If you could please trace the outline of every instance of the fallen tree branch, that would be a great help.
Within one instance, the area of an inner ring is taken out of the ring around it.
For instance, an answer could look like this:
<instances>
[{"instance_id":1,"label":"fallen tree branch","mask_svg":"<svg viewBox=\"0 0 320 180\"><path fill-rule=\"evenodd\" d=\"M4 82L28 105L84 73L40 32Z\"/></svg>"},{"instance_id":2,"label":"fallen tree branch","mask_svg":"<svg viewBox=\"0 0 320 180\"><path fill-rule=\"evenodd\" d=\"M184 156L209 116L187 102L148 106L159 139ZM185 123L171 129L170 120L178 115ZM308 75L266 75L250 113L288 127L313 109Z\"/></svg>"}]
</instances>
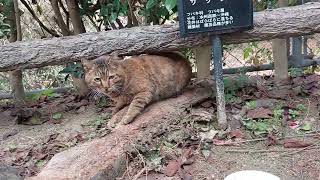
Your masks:
<instances>
[{"instance_id":1,"label":"fallen tree branch","mask_svg":"<svg viewBox=\"0 0 320 180\"><path fill-rule=\"evenodd\" d=\"M90 59L103 55L113 53L117 53L121 55L128 55L160 51L170 51L199 46L209 45L210 41L207 35L199 35L186 38L180 38L178 23L173 25L151 26L146 26L95 33L87 33L75 36L38 40L7 44L0 47L0 71L6 71L16 69L31 68L35 68L52 65L64 64L70 62L79 61L83 58ZM320 32L320 3L304 4L304 5L282 8L254 13L254 29L249 31L222 35L223 44L233 44L254 41L268 40L276 38L283 38L293 36L307 35Z\"/></svg>"}]
</instances>

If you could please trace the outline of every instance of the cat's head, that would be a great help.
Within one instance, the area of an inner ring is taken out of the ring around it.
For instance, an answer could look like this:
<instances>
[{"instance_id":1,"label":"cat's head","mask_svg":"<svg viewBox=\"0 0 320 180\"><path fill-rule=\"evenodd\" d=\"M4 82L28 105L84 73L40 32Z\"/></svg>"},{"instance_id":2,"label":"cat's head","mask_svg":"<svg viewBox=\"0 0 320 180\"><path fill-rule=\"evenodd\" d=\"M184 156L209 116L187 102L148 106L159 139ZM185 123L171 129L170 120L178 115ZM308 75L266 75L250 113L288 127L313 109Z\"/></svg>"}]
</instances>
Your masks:
<instances>
[{"instance_id":1,"label":"cat's head","mask_svg":"<svg viewBox=\"0 0 320 180\"><path fill-rule=\"evenodd\" d=\"M122 59L117 56L102 56L98 58L91 61L87 60L82 60L82 62L85 72L85 80L89 87L89 88L94 89L93 90L106 95L110 97L116 97L120 95L122 91L124 82L125 75L123 70L124 70L121 65Z\"/></svg>"}]
</instances>

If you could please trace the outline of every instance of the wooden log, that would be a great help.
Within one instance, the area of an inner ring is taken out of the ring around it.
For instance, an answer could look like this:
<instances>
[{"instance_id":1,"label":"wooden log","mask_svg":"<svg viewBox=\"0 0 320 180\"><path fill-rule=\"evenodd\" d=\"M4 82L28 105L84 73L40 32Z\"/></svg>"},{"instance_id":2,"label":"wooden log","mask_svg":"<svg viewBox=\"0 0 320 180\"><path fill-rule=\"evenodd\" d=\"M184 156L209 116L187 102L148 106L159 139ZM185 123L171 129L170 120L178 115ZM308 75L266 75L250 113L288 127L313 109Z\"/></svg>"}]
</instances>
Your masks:
<instances>
[{"instance_id":1,"label":"wooden log","mask_svg":"<svg viewBox=\"0 0 320 180\"><path fill-rule=\"evenodd\" d=\"M0 46L0 71L7 71L16 69L31 68L36 68L45 66L62 64L81 60L82 58L91 59L105 54L116 53L123 55L128 55L152 52L155 51L169 51L193 47L209 45L210 42L207 34L184 38L180 38L178 24L154 26L148 26L94 33L89 33L72 36L56 38L29 41L12 43ZM254 29L249 31L223 35L222 38L224 44L234 44L252 41L271 40L269 39L306 35L320 32L320 3L310 3L299 6L288 7L254 13Z\"/></svg>"}]
</instances>

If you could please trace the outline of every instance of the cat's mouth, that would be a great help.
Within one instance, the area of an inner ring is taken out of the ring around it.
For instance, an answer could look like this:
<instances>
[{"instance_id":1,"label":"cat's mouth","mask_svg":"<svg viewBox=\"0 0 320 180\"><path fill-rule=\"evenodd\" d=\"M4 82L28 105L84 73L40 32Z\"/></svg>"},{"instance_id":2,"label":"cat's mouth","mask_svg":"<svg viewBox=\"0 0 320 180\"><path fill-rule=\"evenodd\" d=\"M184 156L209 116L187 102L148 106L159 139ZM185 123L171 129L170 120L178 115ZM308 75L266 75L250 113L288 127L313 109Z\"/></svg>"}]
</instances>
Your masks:
<instances>
[{"instance_id":1,"label":"cat's mouth","mask_svg":"<svg viewBox=\"0 0 320 180\"><path fill-rule=\"evenodd\" d=\"M120 91L116 90L113 88L109 88L107 92L107 95L111 97L116 97L120 95L122 93Z\"/></svg>"}]
</instances>

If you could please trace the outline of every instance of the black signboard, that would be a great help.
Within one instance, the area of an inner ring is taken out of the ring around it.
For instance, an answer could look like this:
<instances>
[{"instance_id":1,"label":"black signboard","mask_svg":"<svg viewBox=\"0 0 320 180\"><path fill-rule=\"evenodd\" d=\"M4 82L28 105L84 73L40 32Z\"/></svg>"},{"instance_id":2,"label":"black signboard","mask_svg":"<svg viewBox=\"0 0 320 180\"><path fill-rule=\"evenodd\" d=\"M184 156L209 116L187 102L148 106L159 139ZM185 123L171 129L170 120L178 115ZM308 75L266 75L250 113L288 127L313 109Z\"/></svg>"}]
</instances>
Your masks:
<instances>
[{"instance_id":1,"label":"black signboard","mask_svg":"<svg viewBox=\"0 0 320 180\"><path fill-rule=\"evenodd\" d=\"M253 28L253 9L252 0L178 0L179 15L180 33L182 37L184 37L190 34L195 34L209 32L216 34L229 33L239 31L247 30Z\"/></svg>"}]
</instances>

